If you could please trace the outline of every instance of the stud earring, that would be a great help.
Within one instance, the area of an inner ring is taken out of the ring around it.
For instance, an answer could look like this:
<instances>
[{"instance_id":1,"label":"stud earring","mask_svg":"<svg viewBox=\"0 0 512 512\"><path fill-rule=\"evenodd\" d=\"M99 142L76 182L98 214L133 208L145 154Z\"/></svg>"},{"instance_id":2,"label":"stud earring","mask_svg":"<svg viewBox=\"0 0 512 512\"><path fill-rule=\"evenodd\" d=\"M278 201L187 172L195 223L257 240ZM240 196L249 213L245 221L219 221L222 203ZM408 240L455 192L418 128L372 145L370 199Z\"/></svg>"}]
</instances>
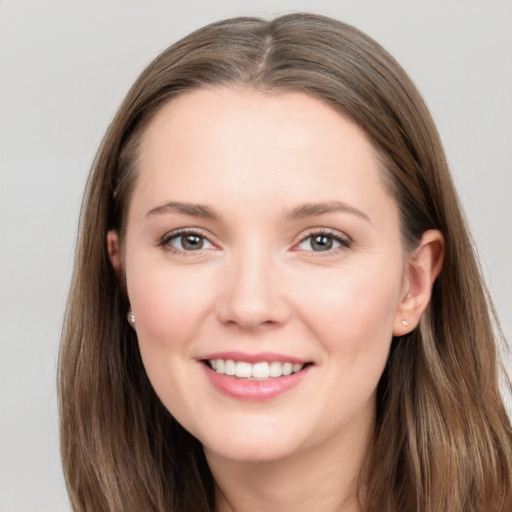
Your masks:
<instances>
[{"instance_id":1,"label":"stud earring","mask_svg":"<svg viewBox=\"0 0 512 512\"><path fill-rule=\"evenodd\" d=\"M403 326L408 326L408 322L406 320L402 320L401 323Z\"/></svg>"},{"instance_id":2,"label":"stud earring","mask_svg":"<svg viewBox=\"0 0 512 512\"><path fill-rule=\"evenodd\" d=\"M128 322L133 326L135 325L135 315L130 311L127 315Z\"/></svg>"}]
</instances>

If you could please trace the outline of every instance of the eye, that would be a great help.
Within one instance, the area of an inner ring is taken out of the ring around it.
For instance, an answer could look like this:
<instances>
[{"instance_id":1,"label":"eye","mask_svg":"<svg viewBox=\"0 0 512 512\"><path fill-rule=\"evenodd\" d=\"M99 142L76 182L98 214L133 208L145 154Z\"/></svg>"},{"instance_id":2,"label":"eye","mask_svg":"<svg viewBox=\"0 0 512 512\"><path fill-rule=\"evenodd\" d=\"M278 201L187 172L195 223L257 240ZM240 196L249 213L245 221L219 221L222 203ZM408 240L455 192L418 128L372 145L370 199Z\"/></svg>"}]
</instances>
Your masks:
<instances>
[{"instance_id":1,"label":"eye","mask_svg":"<svg viewBox=\"0 0 512 512\"><path fill-rule=\"evenodd\" d=\"M297 245L299 250L318 252L325 252L335 250L341 247L350 247L351 241L343 236L329 232L323 231L319 232L313 233L302 239L302 241Z\"/></svg>"},{"instance_id":2,"label":"eye","mask_svg":"<svg viewBox=\"0 0 512 512\"><path fill-rule=\"evenodd\" d=\"M202 234L192 231L181 231L177 233L176 232L166 235L161 241L161 245L175 250L188 252L214 248L213 244L204 236Z\"/></svg>"}]
</instances>

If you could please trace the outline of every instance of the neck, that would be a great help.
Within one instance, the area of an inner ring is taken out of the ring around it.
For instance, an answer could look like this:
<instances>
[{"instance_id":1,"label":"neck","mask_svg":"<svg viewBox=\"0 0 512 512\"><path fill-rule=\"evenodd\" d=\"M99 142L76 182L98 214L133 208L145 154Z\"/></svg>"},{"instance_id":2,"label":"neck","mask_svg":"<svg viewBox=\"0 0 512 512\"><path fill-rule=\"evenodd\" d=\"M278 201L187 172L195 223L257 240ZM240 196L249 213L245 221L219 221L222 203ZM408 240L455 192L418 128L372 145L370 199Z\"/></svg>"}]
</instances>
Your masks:
<instances>
[{"instance_id":1,"label":"neck","mask_svg":"<svg viewBox=\"0 0 512 512\"><path fill-rule=\"evenodd\" d=\"M314 509L323 512L361 512L357 496L357 479L367 449L371 430L340 443L331 444L320 448L316 447L280 460L251 462L227 460L205 450L209 465L216 483L216 512L273 512L277 510L294 510L294 512L309 512Z\"/></svg>"}]
</instances>

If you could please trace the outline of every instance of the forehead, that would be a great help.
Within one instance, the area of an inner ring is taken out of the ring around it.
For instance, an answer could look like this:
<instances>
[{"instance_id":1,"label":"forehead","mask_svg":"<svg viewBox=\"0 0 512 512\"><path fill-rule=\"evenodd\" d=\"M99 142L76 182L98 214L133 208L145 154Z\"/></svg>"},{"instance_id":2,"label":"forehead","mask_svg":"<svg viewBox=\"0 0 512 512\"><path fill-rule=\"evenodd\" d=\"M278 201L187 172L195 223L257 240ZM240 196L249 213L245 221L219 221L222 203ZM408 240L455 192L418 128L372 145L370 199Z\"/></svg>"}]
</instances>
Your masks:
<instances>
[{"instance_id":1,"label":"forehead","mask_svg":"<svg viewBox=\"0 0 512 512\"><path fill-rule=\"evenodd\" d=\"M275 151L280 147L291 148L297 151L308 149L309 143L322 138L326 144L340 141L340 137L362 143L370 154L373 150L372 146L357 125L325 102L311 95L300 92L262 92L247 88L233 88L216 87L197 89L177 96L160 108L143 134L142 141L143 150L150 151L155 149L158 143L174 141L176 146L192 141L192 135L203 136L201 143L213 142L226 148L228 144L244 143L253 147L259 144L262 147L273 144Z\"/></svg>"},{"instance_id":2,"label":"forehead","mask_svg":"<svg viewBox=\"0 0 512 512\"><path fill-rule=\"evenodd\" d=\"M381 173L373 146L358 126L326 103L310 95L299 92L291 92L267 94L253 90L214 88L196 90L179 96L163 106L148 126L141 139L135 195L153 203L173 199L201 202L222 201L225 206L235 202L240 196L248 207L252 200L293 207L294 202L341 200L358 202L364 194L369 200L385 193L380 177Z\"/></svg>"}]
</instances>

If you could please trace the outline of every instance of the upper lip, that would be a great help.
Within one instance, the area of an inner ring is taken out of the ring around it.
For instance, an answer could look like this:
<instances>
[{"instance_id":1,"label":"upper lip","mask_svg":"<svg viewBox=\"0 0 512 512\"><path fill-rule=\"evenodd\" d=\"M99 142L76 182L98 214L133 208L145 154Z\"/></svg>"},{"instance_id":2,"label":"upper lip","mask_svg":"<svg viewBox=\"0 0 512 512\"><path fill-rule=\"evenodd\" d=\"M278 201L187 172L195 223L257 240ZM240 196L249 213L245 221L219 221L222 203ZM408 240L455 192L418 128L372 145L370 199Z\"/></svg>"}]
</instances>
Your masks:
<instances>
[{"instance_id":1,"label":"upper lip","mask_svg":"<svg viewBox=\"0 0 512 512\"><path fill-rule=\"evenodd\" d=\"M199 359L202 360L211 360L218 359L225 360L244 361L253 364L261 362L271 362L275 361L296 363L301 364L305 364L311 361L293 356L271 352L248 353L239 351L228 351L226 352L219 352L207 354Z\"/></svg>"}]
</instances>

